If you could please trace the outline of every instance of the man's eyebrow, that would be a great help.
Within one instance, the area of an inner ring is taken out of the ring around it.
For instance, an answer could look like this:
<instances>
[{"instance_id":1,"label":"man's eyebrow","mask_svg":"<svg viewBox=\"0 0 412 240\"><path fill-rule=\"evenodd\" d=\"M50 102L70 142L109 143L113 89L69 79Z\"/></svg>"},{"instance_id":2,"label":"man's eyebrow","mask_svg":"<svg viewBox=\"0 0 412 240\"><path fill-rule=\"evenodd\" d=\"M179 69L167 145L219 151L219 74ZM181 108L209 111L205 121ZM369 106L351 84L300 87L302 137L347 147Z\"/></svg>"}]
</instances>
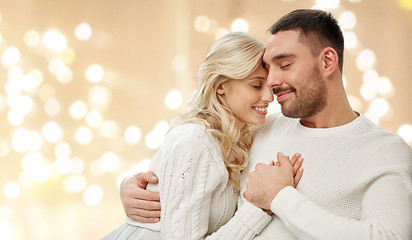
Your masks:
<instances>
[{"instance_id":1,"label":"man's eyebrow","mask_svg":"<svg viewBox=\"0 0 412 240\"><path fill-rule=\"evenodd\" d=\"M294 54L286 53L282 53L280 54L279 54L273 57L272 60L272 61L276 61L284 58L292 57L296 56Z\"/></svg>"}]
</instances>

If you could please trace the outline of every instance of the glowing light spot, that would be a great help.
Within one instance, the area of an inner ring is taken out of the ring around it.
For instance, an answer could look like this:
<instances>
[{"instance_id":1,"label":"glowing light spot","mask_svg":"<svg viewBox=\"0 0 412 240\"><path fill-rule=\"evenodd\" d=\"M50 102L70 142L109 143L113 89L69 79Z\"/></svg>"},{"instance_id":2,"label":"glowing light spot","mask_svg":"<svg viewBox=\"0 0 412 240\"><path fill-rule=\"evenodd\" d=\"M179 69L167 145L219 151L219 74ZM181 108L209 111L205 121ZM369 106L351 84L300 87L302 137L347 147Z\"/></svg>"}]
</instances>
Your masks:
<instances>
[{"instance_id":1,"label":"glowing light spot","mask_svg":"<svg viewBox=\"0 0 412 240\"><path fill-rule=\"evenodd\" d=\"M100 160L101 168L106 171L115 171L117 168L119 164L119 158L115 153L111 152L107 152L102 156Z\"/></svg>"},{"instance_id":2,"label":"glowing light spot","mask_svg":"<svg viewBox=\"0 0 412 240\"><path fill-rule=\"evenodd\" d=\"M66 39L63 34L55 30L48 30L43 37L43 41L44 45L54 51L59 52L60 52L66 49L67 43Z\"/></svg>"},{"instance_id":3,"label":"glowing light spot","mask_svg":"<svg viewBox=\"0 0 412 240\"><path fill-rule=\"evenodd\" d=\"M60 57L64 63L65 64L72 64L74 61L76 57L76 55L74 51L70 48L66 48L64 51L59 54Z\"/></svg>"},{"instance_id":4,"label":"glowing light spot","mask_svg":"<svg viewBox=\"0 0 412 240\"><path fill-rule=\"evenodd\" d=\"M64 66L59 69L58 70L56 74L57 78L60 83L66 84L72 81L73 74L70 68Z\"/></svg>"},{"instance_id":5,"label":"glowing light spot","mask_svg":"<svg viewBox=\"0 0 412 240\"><path fill-rule=\"evenodd\" d=\"M25 114L27 114L32 111L33 107L34 107L34 103L31 97L29 96L24 95L16 98L16 100L13 104L12 108L24 115Z\"/></svg>"},{"instance_id":6,"label":"glowing light spot","mask_svg":"<svg viewBox=\"0 0 412 240\"><path fill-rule=\"evenodd\" d=\"M17 64L20 59L20 52L16 47L10 46L12 47L7 47L3 52L1 62L2 60L2 64L5 68L9 68Z\"/></svg>"},{"instance_id":7,"label":"glowing light spot","mask_svg":"<svg viewBox=\"0 0 412 240\"><path fill-rule=\"evenodd\" d=\"M164 138L165 137L153 131L151 131L146 135L145 140L146 146L150 149L154 150L155 149L159 148L163 141Z\"/></svg>"},{"instance_id":8,"label":"glowing light spot","mask_svg":"<svg viewBox=\"0 0 412 240\"><path fill-rule=\"evenodd\" d=\"M35 78L34 77L34 76L28 74L24 76L23 75L21 88L24 92L28 93L31 92L37 87L37 83Z\"/></svg>"},{"instance_id":9,"label":"glowing light spot","mask_svg":"<svg viewBox=\"0 0 412 240\"><path fill-rule=\"evenodd\" d=\"M61 158L69 158L71 154L71 149L70 145L66 142L59 142L55 147L54 152L56 157Z\"/></svg>"},{"instance_id":10,"label":"glowing light spot","mask_svg":"<svg viewBox=\"0 0 412 240\"><path fill-rule=\"evenodd\" d=\"M100 86L95 86L91 88L89 94L90 104L92 108L97 109L101 109L105 107L109 101L111 96L110 92L107 88Z\"/></svg>"},{"instance_id":11,"label":"glowing light spot","mask_svg":"<svg viewBox=\"0 0 412 240\"><path fill-rule=\"evenodd\" d=\"M49 165L48 160L43 157L43 155L38 152L29 152L22 160L22 166L30 177L37 183L41 183L46 182L49 176Z\"/></svg>"},{"instance_id":12,"label":"glowing light spot","mask_svg":"<svg viewBox=\"0 0 412 240\"><path fill-rule=\"evenodd\" d=\"M404 139L405 143L406 141L409 145L412 141L412 125L408 124L402 124L398 130L398 134Z\"/></svg>"},{"instance_id":13,"label":"glowing light spot","mask_svg":"<svg viewBox=\"0 0 412 240\"><path fill-rule=\"evenodd\" d=\"M205 32L209 31L211 25L211 21L208 17L203 15L198 15L200 16L197 16L194 23L194 28L195 26L196 31L201 32Z\"/></svg>"},{"instance_id":14,"label":"glowing light spot","mask_svg":"<svg viewBox=\"0 0 412 240\"><path fill-rule=\"evenodd\" d=\"M33 69L28 72L28 75L32 76L35 80L35 83L36 87L40 86L42 84L44 77L43 78L43 73L38 69Z\"/></svg>"},{"instance_id":15,"label":"glowing light spot","mask_svg":"<svg viewBox=\"0 0 412 240\"><path fill-rule=\"evenodd\" d=\"M43 140L40 134L36 131L31 131L28 133L27 140L27 149L30 150L38 150L42 147L43 141Z\"/></svg>"},{"instance_id":16,"label":"glowing light spot","mask_svg":"<svg viewBox=\"0 0 412 240\"><path fill-rule=\"evenodd\" d=\"M391 93L393 92L393 87L391 82L389 78L385 77L381 77L377 80L376 84L376 88L378 93L379 94L383 96L387 96Z\"/></svg>"},{"instance_id":17,"label":"glowing light spot","mask_svg":"<svg viewBox=\"0 0 412 240\"><path fill-rule=\"evenodd\" d=\"M72 165L71 160L66 157L59 157L54 164L56 169L58 173L62 174L66 174L70 172Z\"/></svg>"},{"instance_id":18,"label":"glowing light spot","mask_svg":"<svg viewBox=\"0 0 412 240\"><path fill-rule=\"evenodd\" d=\"M99 127L102 124L103 118L99 111L93 110L89 112L86 117L86 121L89 126L95 128Z\"/></svg>"},{"instance_id":19,"label":"glowing light spot","mask_svg":"<svg viewBox=\"0 0 412 240\"><path fill-rule=\"evenodd\" d=\"M19 82L21 78L22 78L24 74L22 69L20 67L16 66L9 68L7 75L8 79L8 80L12 81L16 81L18 85L20 85Z\"/></svg>"},{"instance_id":20,"label":"glowing light spot","mask_svg":"<svg viewBox=\"0 0 412 240\"><path fill-rule=\"evenodd\" d=\"M84 176L80 176L70 176L66 178L63 184L63 187L66 192L70 193L74 193L81 192L86 188L87 184L87 180Z\"/></svg>"},{"instance_id":21,"label":"glowing light spot","mask_svg":"<svg viewBox=\"0 0 412 240\"><path fill-rule=\"evenodd\" d=\"M324 9L336 9L339 5L340 1L338 0L316 0L316 5Z\"/></svg>"},{"instance_id":22,"label":"glowing light spot","mask_svg":"<svg viewBox=\"0 0 412 240\"><path fill-rule=\"evenodd\" d=\"M384 99L382 98L378 98L376 99L375 99L370 103L368 111L372 114L377 116L379 118L383 116L388 112L390 107L388 102Z\"/></svg>"},{"instance_id":23,"label":"glowing light spot","mask_svg":"<svg viewBox=\"0 0 412 240\"><path fill-rule=\"evenodd\" d=\"M368 49L365 49L360 52L356 60L356 63L357 67L360 71L364 71L370 68L375 64L376 58L376 57L373 51Z\"/></svg>"},{"instance_id":24,"label":"glowing light spot","mask_svg":"<svg viewBox=\"0 0 412 240\"><path fill-rule=\"evenodd\" d=\"M20 152L26 151L28 149L30 142L28 141L28 137L29 133L27 129L23 128L19 128L15 130L12 135L12 147L15 151Z\"/></svg>"},{"instance_id":25,"label":"glowing light spot","mask_svg":"<svg viewBox=\"0 0 412 240\"><path fill-rule=\"evenodd\" d=\"M185 57L180 55L176 55L172 60L171 62L171 66L172 70L176 72L180 72L184 71L187 67L187 62Z\"/></svg>"},{"instance_id":26,"label":"glowing light spot","mask_svg":"<svg viewBox=\"0 0 412 240\"><path fill-rule=\"evenodd\" d=\"M89 24L85 23L81 23L76 27L75 32L76 37L80 40L85 41L89 40L92 34L92 30Z\"/></svg>"},{"instance_id":27,"label":"glowing light spot","mask_svg":"<svg viewBox=\"0 0 412 240\"><path fill-rule=\"evenodd\" d=\"M154 130L159 133L165 135L170 128L170 125L165 121L161 121L159 122L158 122L155 126Z\"/></svg>"},{"instance_id":28,"label":"glowing light spot","mask_svg":"<svg viewBox=\"0 0 412 240\"><path fill-rule=\"evenodd\" d=\"M398 0L400 7L408 10L412 10L412 0Z\"/></svg>"},{"instance_id":29,"label":"glowing light spot","mask_svg":"<svg viewBox=\"0 0 412 240\"><path fill-rule=\"evenodd\" d=\"M169 128L170 128L167 122L162 122L164 121L157 123L153 131L150 132L146 135L145 140L146 146L150 149L157 149L162 143L164 139L166 133Z\"/></svg>"},{"instance_id":30,"label":"glowing light spot","mask_svg":"<svg viewBox=\"0 0 412 240\"><path fill-rule=\"evenodd\" d=\"M103 68L99 65L97 64L93 64L95 65L91 65L86 71L86 78L87 78L89 82L94 83L100 82L104 77L104 72Z\"/></svg>"},{"instance_id":31,"label":"glowing light spot","mask_svg":"<svg viewBox=\"0 0 412 240\"><path fill-rule=\"evenodd\" d=\"M24 41L26 45L33 47L38 46L40 43L40 35L34 30L30 30L26 32L24 36Z\"/></svg>"},{"instance_id":32,"label":"glowing light spot","mask_svg":"<svg viewBox=\"0 0 412 240\"><path fill-rule=\"evenodd\" d=\"M58 123L51 121L52 122L47 122L47 123L43 125L42 131L43 137L44 135L45 140L51 143L55 143L59 141L62 137L63 136L63 132L62 129Z\"/></svg>"},{"instance_id":33,"label":"glowing light spot","mask_svg":"<svg viewBox=\"0 0 412 240\"><path fill-rule=\"evenodd\" d=\"M352 49L356 48L357 44L358 44L358 40L356 34L353 32L344 32L343 35L344 35L345 43L345 49Z\"/></svg>"},{"instance_id":34,"label":"glowing light spot","mask_svg":"<svg viewBox=\"0 0 412 240\"><path fill-rule=\"evenodd\" d=\"M3 157L8 155L10 151L10 147L8 142L4 140L0 140L0 157Z\"/></svg>"},{"instance_id":35,"label":"glowing light spot","mask_svg":"<svg viewBox=\"0 0 412 240\"><path fill-rule=\"evenodd\" d=\"M217 40L226 35L229 33L229 32L230 31L225 28L218 28L216 32L215 33L215 40Z\"/></svg>"},{"instance_id":36,"label":"glowing light spot","mask_svg":"<svg viewBox=\"0 0 412 240\"><path fill-rule=\"evenodd\" d=\"M360 112L362 107L362 103L361 103L360 99L355 96L351 95L348 95L348 100L352 108L353 109L358 112Z\"/></svg>"},{"instance_id":37,"label":"glowing light spot","mask_svg":"<svg viewBox=\"0 0 412 240\"><path fill-rule=\"evenodd\" d=\"M234 20L231 26L232 33L233 32L248 32L248 28L249 26L247 21L243 19L239 18L238 18Z\"/></svg>"},{"instance_id":38,"label":"glowing light spot","mask_svg":"<svg viewBox=\"0 0 412 240\"><path fill-rule=\"evenodd\" d=\"M375 86L373 83L369 82L366 82L362 84L360 91L362 98L364 98L366 100L371 100L376 97L376 93Z\"/></svg>"},{"instance_id":39,"label":"glowing light spot","mask_svg":"<svg viewBox=\"0 0 412 240\"><path fill-rule=\"evenodd\" d=\"M88 112L88 108L87 104L83 101L82 100L78 100L71 104L71 105L69 109L69 113L72 118L76 119L80 119L84 117L87 113Z\"/></svg>"},{"instance_id":40,"label":"glowing light spot","mask_svg":"<svg viewBox=\"0 0 412 240\"><path fill-rule=\"evenodd\" d=\"M20 174L19 178L19 182L22 187L28 189L34 186L34 182L35 184L33 177L29 174L26 172L24 172Z\"/></svg>"},{"instance_id":41,"label":"glowing light spot","mask_svg":"<svg viewBox=\"0 0 412 240\"><path fill-rule=\"evenodd\" d=\"M61 107L60 102L56 99L54 98L50 98L46 100L45 104L44 109L47 115L51 116L55 116L59 115L60 111L61 111Z\"/></svg>"},{"instance_id":42,"label":"glowing light spot","mask_svg":"<svg viewBox=\"0 0 412 240\"><path fill-rule=\"evenodd\" d=\"M106 172L102 169L100 161L96 160L97 161L93 161L90 165L90 172L95 176L101 176Z\"/></svg>"},{"instance_id":43,"label":"glowing light spot","mask_svg":"<svg viewBox=\"0 0 412 240\"><path fill-rule=\"evenodd\" d=\"M24 119L24 114L15 109L11 109L8 113L7 118L9 123L14 126L17 126L23 123Z\"/></svg>"},{"instance_id":44,"label":"glowing light spot","mask_svg":"<svg viewBox=\"0 0 412 240\"><path fill-rule=\"evenodd\" d=\"M376 70L372 69L369 69L365 71L363 75L363 82L366 83L370 83L374 85L376 85L379 78L379 76Z\"/></svg>"},{"instance_id":45,"label":"glowing light spot","mask_svg":"<svg viewBox=\"0 0 412 240\"><path fill-rule=\"evenodd\" d=\"M82 126L83 127L78 128L75 133L75 138L77 142L83 145L90 143L90 142L92 139L93 135L90 129L86 127Z\"/></svg>"},{"instance_id":46,"label":"glowing light spot","mask_svg":"<svg viewBox=\"0 0 412 240\"><path fill-rule=\"evenodd\" d=\"M5 91L7 95L7 101L9 106L12 106L14 101L17 100L15 99L21 95L21 93L19 83L16 81L8 81L5 86Z\"/></svg>"},{"instance_id":47,"label":"glowing light spot","mask_svg":"<svg viewBox=\"0 0 412 240\"><path fill-rule=\"evenodd\" d=\"M83 195L83 199L86 204L92 206L96 205L97 204L102 200L103 196L103 191L101 187L97 185L90 185L85 191Z\"/></svg>"},{"instance_id":48,"label":"glowing light spot","mask_svg":"<svg viewBox=\"0 0 412 240\"><path fill-rule=\"evenodd\" d=\"M124 134L124 137L127 143L132 144L136 144L140 141L141 137L141 133L140 129L136 126L129 126L126 130Z\"/></svg>"},{"instance_id":49,"label":"glowing light spot","mask_svg":"<svg viewBox=\"0 0 412 240\"><path fill-rule=\"evenodd\" d=\"M120 187L120 185L124 178L138 173L147 171L149 170L150 160L151 159L144 159L140 161L139 160L138 164L133 165L129 171L128 173L124 173L118 176L116 180L117 186L119 189Z\"/></svg>"},{"instance_id":50,"label":"glowing light spot","mask_svg":"<svg viewBox=\"0 0 412 240\"><path fill-rule=\"evenodd\" d=\"M17 199L20 195L21 190L18 184L14 182L7 182L5 186L3 191L5 195L8 199Z\"/></svg>"},{"instance_id":51,"label":"glowing light spot","mask_svg":"<svg viewBox=\"0 0 412 240\"><path fill-rule=\"evenodd\" d=\"M55 96L55 92L54 87L48 84L43 84L39 89L38 94L40 98L46 101L47 100Z\"/></svg>"},{"instance_id":52,"label":"glowing light spot","mask_svg":"<svg viewBox=\"0 0 412 240\"><path fill-rule=\"evenodd\" d=\"M11 229L9 222L8 223L7 219L0 218L0 238L3 239L12 239L10 231Z\"/></svg>"},{"instance_id":53,"label":"glowing light spot","mask_svg":"<svg viewBox=\"0 0 412 240\"><path fill-rule=\"evenodd\" d=\"M152 160L145 158L147 159L143 159L136 164L131 167L130 172L129 170L130 175L132 174L136 174L142 172L148 171L149 170L150 162Z\"/></svg>"},{"instance_id":54,"label":"glowing light spot","mask_svg":"<svg viewBox=\"0 0 412 240\"><path fill-rule=\"evenodd\" d=\"M105 138L115 138L119 133L119 127L117 123L115 122L106 120L100 125L99 130L100 135Z\"/></svg>"},{"instance_id":55,"label":"glowing light spot","mask_svg":"<svg viewBox=\"0 0 412 240\"><path fill-rule=\"evenodd\" d=\"M84 163L82 159L78 157L74 157L71 159L72 165L71 173L74 174L81 174L84 170Z\"/></svg>"},{"instance_id":56,"label":"glowing light spot","mask_svg":"<svg viewBox=\"0 0 412 240\"><path fill-rule=\"evenodd\" d=\"M4 96L0 94L0 111L4 110L5 109L7 104L6 105L6 100Z\"/></svg>"},{"instance_id":57,"label":"glowing light spot","mask_svg":"<svg viewBox=\"0 0 412 240\"><path fill-rule=\"evenodd\" d=\"M65 65L62 59L60 58L56 58L52 60L49 65L49 71L55 75L57 75L60 70L61 72L61 69L65 67Z\"/></svg>"},{"instance_id":58,"label":"glowing light spot","mask_svg":"<svg viewBox=\"0 0 412 240\"><path fill-rule=\"evenodd\" d=\"M356 18L355 14L351 11L343 11L339 17L339 24L342 29L351 29L355 27L356 23Z\"/></svg>"},{"instance_id":59,"label":"glowing light spot","mask_svg":"<svg viewBox=\"0 0 412 240\"><path fill-rule=\"evenodd\" d=\"M167 107L168 108L173 110L179 108L182 103L182 97L181 93L177 90L173 89L168 92L165 99L165 103Z\"/></svg>"}]
</instances>

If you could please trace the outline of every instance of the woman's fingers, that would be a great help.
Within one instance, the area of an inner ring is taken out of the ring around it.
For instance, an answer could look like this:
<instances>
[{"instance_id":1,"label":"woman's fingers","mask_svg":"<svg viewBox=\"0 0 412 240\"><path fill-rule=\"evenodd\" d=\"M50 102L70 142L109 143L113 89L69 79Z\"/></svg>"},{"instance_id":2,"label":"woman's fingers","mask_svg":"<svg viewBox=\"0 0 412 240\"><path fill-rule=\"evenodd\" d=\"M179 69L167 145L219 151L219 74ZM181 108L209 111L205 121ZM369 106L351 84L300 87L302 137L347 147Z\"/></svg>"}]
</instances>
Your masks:
<instances>
[{"instance_id":1,"label":"woman's fingers","mask_svg":"<svg viewBox=\"0 0 412 240\"><path fill-rule=\"evenodd\" d=\"M299 155L296 159L298 160L295 160L293 164L291 163L293 167L293 172L294 176L296 175L298 171L301 167L303 163L303 157ZM293 157L291 158L295 158L295 156L298 154L295 154L294 157Z\"/></svg>"},{"instance_id":2,"label":"woman's fingers","mask_svg":"<svg viewBox=\"0 0 412 240\"><path fill-rule=\"evenodd\" d=\"M300 180L303 175L303 169L301 166L297 171L295 176L294 177L294 185L295 189L296 187L300 181Z\"/></svg>"}]
</instances>

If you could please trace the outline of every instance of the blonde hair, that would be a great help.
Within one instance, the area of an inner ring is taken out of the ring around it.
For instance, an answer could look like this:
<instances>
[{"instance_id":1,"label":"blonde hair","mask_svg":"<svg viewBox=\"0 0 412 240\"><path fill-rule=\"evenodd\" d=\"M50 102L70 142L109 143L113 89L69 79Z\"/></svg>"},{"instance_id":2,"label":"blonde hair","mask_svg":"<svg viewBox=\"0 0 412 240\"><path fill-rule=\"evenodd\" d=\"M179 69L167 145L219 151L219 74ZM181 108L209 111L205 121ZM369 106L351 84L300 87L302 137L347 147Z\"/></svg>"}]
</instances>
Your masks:
<instances>
[{"instance_id":1,"label":"blonde hair","mask_svg":"<svg viewBox=\"0 0 412 240\"><path fill-rule=\"evenodd\" d=\"M177 123L186 123L190 122L201 123L205 125L207 130L211 133L220 144L220 148L224 163L229 173L229 180L236 192L240 190L240 181L241 173L248 163L248 151L252 143L255 128L250 123L241 128L239 127L237 119L224 103L220 95L216 93L218 86L223 83L232 79L243 79L247 77L261 64L261 60L265 49L265 44L261 41L245 33L235 32L226 35L215 42L203 63L201 65L198 72L199 87L188 104L189 110L181 116Z\"/></svg>"}]
</instances>

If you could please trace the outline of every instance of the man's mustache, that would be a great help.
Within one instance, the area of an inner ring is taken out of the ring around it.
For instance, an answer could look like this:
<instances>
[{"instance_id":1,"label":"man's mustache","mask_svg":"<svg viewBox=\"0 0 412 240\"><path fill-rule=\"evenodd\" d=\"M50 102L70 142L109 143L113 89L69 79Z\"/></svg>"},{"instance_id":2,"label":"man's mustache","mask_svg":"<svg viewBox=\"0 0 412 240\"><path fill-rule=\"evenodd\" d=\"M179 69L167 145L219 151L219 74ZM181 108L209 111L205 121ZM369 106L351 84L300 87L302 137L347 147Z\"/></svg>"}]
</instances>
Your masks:
<instances>
[{"instance_id":1,"label":"man's mustache","mask_svg":"<svg viewBox=\"0 0 412 240\"><path fill-rule=\"evenodd\" d=\"M273 94L275 94L288 91L294 92L297 90L293 87L276 87L272 89Z\"/></svg>"}]
</instances>

